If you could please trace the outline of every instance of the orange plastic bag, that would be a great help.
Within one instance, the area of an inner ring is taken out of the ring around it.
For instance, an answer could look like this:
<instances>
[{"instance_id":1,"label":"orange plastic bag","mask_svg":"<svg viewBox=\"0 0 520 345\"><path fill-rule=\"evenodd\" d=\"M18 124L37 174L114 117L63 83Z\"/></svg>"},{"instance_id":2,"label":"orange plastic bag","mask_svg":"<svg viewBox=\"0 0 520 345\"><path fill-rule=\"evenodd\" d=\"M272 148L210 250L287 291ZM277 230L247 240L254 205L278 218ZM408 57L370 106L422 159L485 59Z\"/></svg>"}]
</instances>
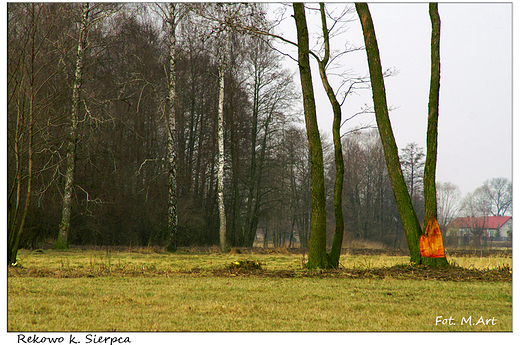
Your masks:
<instances>
[{"instance_id":1,"label":"orange plastic bag","mask_svg":"<svg viewBox=\"0 0 520 345\"><path fill-rule=\"evenodd\" d=\"M445 256L444 248L443 243L442 236L440 228L436 219L432 216L428 221L426 229L424 233L420 238L420 255L424 257L440 258Z\"/></svg>"}]
</instances>

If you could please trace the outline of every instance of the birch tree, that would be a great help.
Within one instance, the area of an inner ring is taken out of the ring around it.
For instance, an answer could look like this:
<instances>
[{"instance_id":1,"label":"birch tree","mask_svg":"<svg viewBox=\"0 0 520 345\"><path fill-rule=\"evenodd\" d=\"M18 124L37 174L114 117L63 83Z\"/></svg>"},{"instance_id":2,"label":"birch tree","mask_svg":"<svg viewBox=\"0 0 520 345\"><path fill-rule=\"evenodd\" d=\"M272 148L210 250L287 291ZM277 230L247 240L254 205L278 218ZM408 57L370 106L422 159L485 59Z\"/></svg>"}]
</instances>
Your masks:
<instances>
[{"instance_id":1,"label":"birch tree","mask_svg":"<svg viewBox=\"0 0 520 345\"><path fill-rule=\"evenodd\" d=\"M62 219L59 225L58 239L53 249L68 249L69 245L70 222L72 203L72 197L75 175L77 142L78 138L78 117L83 68L84 52L88 31L90 6L88 2L82 5L82 11L77 48L75 64L75 70L72 88L72 92L69 134L67 141L66 170L64 178L65 184L63 198Z\"/></svg>"},{"instance_id":2,"label":"birch tree","mask_svg":"<svg viewBox=\"0 0 520 345\"><path fill-rule=\"evenodd\" d=\"M58 237L54 249L68 249L71 226L70 222L72 207L72 195L74 191L75 181L75 173L77 162L77 147L79 138L78 129L80 110L80 104L85 103L81 96L82 91L84 67L86 54L87 42L90 30L94 25L117 11L120 6L108 4L97 4L92 6L88 3L84 3L81 7L81 20L79 25L76 54L74 61L74 73L72 81L71 107L66 144L66 152L64 181L64 186L61 221L59 225Z\"/></svg>"},{"instance_id":3,"label":"birch tree","mask_svg":"<svg viewBox=\"0 0 520 345\"><path fill-rule=\"evenodd\" d=\"M168 190L168 232L167 250L174 251L177 249L177 228L178 224L177 201L177 176L176 157L177 153L176 122L176 115L175 110L177 97L175 80L176 76L176 48L177 42L176 33L177 25L186 13L186 9L181 7L184 4L169 3L168 21L169 31L169 72L168 95L167 128L167 134Z\"/></svg>"},{"instance_id":4,"label":"birch tree","mask_svg":"<svg viewBox=\"0 0 520 345\"><path fill-rule=\"evenodd\" d=\"M225 77L228 67L228 61L230 52L231 30L235 27L234 23L241 14L244 4L229 4L203 5L199 4L194 6L195 13L206 19L211 23L217 24L213 31L217 33L219 41L215 44L217 59L218 71L217 75L218 91L217 139L218 158L217 169L217 196L219 220L219 241L221 250L224 251L227 245L226 240L226 212L224 196L225 164L225 158L224 143L225 139L224 116L225 88Z\"/></svg>"},{"instance_id":5,"label":"birch tree","mask_svg":"<svg viewBox=\"0 0 520 345\"><path fill-rule=\"evenodd\" d=\"M219 235L220 247L223 252L226 248L226 217L224 197L224 168L225 164L224 145L224 107L225 85L225 74L227 67L227 57L229 53L230 39L230 34L228 26L224 26L224 47L219 56L220 60L218 66L218 83L219 87L218 108L217 136L218 148L218 161L217 184L218 203L219 215ZM230 5L227 5L226 19L229 18Z\"/></svg>"}]
</instances>

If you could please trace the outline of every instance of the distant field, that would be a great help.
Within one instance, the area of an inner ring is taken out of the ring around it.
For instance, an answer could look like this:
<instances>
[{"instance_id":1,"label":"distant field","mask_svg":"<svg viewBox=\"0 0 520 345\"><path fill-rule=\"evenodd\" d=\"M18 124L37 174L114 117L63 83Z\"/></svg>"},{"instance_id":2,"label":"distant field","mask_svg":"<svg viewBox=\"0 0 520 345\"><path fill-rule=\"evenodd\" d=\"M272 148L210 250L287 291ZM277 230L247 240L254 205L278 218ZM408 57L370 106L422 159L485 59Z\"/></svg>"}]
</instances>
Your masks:
<instances>
[{"instance_id":1,"label":"distant field","mask_svg":"<svg viewBox=\"0 0 520 345\"><path fill-rule=\"evenodd\" d=\"M465 257L448 258L457 265L447 270L422 269L408 265L409 258L404 256L343 255L341 261L342 270L310 271L302 268L305 258L300 254L270 252L214 253L198 253L180 252L172 254L151 250L139 249L118 251L96 250L47 251L41 252L21 251L18 258L24 268L10 268L8 272L8 331L225 331L508 331L512 331L512 305L511 258L498 256L477 258ZM230 263L238 261L253 261L261 264L262 270L230 269Z\"/></svg>"}]
</instances>

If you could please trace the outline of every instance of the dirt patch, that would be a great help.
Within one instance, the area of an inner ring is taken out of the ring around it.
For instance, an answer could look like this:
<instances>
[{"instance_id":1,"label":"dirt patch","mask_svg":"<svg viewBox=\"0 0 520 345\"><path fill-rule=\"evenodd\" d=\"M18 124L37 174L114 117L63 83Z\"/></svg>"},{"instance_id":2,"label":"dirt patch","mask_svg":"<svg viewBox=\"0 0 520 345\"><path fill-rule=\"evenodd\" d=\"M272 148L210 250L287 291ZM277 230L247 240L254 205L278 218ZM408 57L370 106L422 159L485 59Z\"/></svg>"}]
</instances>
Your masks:
<instances>
[{"instance_id":1,"label":"dirt patch","mask_svg":"<svg viewBox=\"0 0 520 345\"><path fill-rule=\"evenodd\" d=\"M487 282L512 282L512 270L507 266L494 269L468 269L455 266L451 266L444 268L432 268L420 265L397 265L392 267L368 269L307 270L303 269L281 270L274 270L224 267L220 269L208 269L196 268L182 271L115 269L101 269L97 270L75 269L29 269L16 267L8 269L8 277L43 277L66 278L127 277L174 277L179 276L202 277L228 277L289 278L345 279L384 279L417 280L472 282L478 281Z\"/></svg>"},{"instance_id":2,"label":"dirt patch","mask_svg":"<svg viewBox=\"0 0 520 345\"><path fill-rule=\"evenodd\" d=\"M507 266L495 269L489 269L481 270L464 268L455 266L451 266L443 268L433 268L420 265L397 265L391 267L371 269L348 269L326 270L257 270L235 269L220 269L211 271L211 275L222 277L249 276L275 278L322 278L365 279L396 279L450 281L468 282L472 281L497 282L512 282L512 270ZM185 272L188 273L197 273L195 272Z\"/></svg>"},{"instance_id":3,"label":"dirt patch","mask_svg":"<svg viewBox=\"0 0 520 345\"><path fill-rule=\"evenodd\" d=\"M471 249L447 249L446 252L447 257L451 256L456 257L495 257L512 258L512 249Z\"/></svg>"}]
</instances>

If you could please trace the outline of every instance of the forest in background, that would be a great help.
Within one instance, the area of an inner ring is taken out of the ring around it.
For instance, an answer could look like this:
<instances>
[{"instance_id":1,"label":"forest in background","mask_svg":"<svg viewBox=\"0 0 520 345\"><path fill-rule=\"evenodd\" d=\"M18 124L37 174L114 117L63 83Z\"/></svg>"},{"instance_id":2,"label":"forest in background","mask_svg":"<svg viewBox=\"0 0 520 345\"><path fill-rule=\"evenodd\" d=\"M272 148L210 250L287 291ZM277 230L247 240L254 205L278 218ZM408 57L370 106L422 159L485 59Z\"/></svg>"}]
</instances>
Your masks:
<instances>
[{"instance_id":1,"label":"forest in background","mask_svg":"<svg viewBox=\"0 0 520 345\"><path fill-rule=\"evenodd\" d=\"M75 178L72 200L70 245L166 245L168 216L168 134L167 119L169 71L168 29L160 8L149 5L123 4L95 4L90 11L90 26L86 39L78 115ZM290 71L283 69L281 53L273 49L269 38L230 30L230 55L225 75L224 120L225 171L224 198L226 206L227 240L231 246L252 246L256 235L275 246L308 246L311 211L309 154L298 88ZM61 219L75 67L82 11L81 4L52 3L38 4L8 3L7 135L8 229L18 226L26 211L25 229L20 242L22 247L35 248L41 243L55 243ZM190 12L179 23L177 30L176 70L177 178L178 245L212 245L219 243L219 216L217 203L218 125L218 74L222 35L220 25L199 12ZM368 130L350 132L342 138L345 167L343 205L346 240L365 240L379 242L391 247L404 246L404 235L387 171L378 131ZM419 218L423 218L422 173L425 158L421 148L413 143L401 149L401 163L410 194ZM455 216L461 205L475 216L490 210L492 181L462 200L455 185L444 184L453 204L445 209L447 222ZM333 230L334 154L330 138L323 138L329 239ZM264 27L272 27L261 4L250 4L250 10Z\"/></svg>"}]
</instances>

